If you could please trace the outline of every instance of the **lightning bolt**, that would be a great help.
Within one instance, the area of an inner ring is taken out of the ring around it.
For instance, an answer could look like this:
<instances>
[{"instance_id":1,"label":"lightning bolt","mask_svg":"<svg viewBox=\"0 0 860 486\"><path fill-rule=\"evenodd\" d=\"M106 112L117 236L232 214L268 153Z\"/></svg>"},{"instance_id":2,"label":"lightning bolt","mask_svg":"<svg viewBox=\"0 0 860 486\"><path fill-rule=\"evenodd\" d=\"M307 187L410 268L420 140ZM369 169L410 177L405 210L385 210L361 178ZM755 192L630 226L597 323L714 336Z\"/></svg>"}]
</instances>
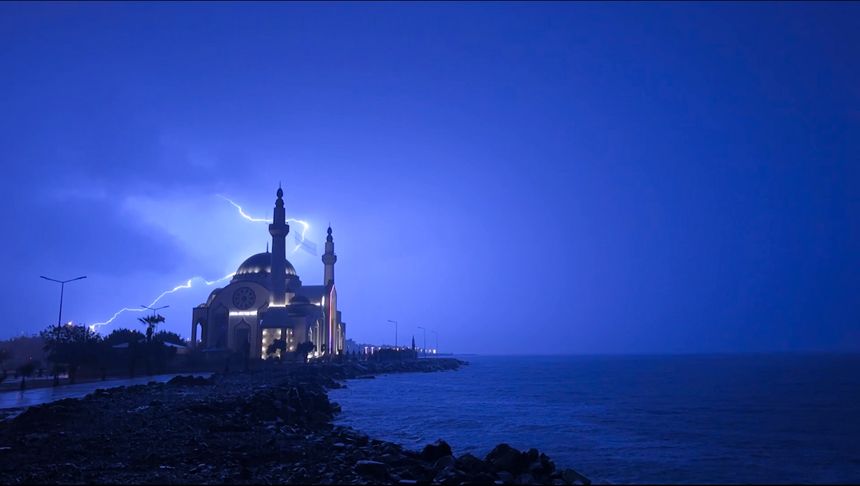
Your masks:
<instances>
[{"instance_id":1,"label":"lightning bolt","mask_svg":"<svg viewBox=\"0 0 860 486\"><path fill-rule=\"evenodd\" d=\"M241 205L240 205L231 199L221 194L217 194L217 196L225 200L237 209L240 215L245 219L252 222L272 224L272 220L270 219L254 217L245 212ZM293 218L287 218L287 222L302 224L301 241L292 251L293 254L300 248L306 237L306 234L310 226L306 221Z\"/></svg>"},{"instance_id":2,"label":"lightning bolt","mask_svg":"<svg viewBox=\"0 0 860 486\"><path fill-rule=\"evenodd\" d=\"M219 194L217 196L225 200L235 207L238 211L241 216L245 219L252 222L261 222L271 224L272 220L269 219L252 217L245 212L242 207L231 199L223 195Z\"/></svg>"},{"instance_id":3,"label":"lightning bolt","mask_svg":"<svg viewBox=\"0 0 860 486\"><path fill-rule=\"evenodd\" d=\"M190 278L184 283L165 291L160 294L150 303L148 307L153 307L163 298L168 295L184 289L192 288L194 280L200 280L204 285L209 286L222 282L232 277L236 273L234 272L215 280L209 281L200 276ZM144 312L146 308L130 308L126 307L117 311L108 319L102 322L94 323L89 326L90 330L95 332L99 328L110 324L121 315L126 312ZM241 205L229 198L218 193L217 196L225 200L237 209L241 217L251 222L272 224L270 219L253 217L245 212ZM287 221L302 225L301 241L293 250L293 254L300 248L305 239L306 234L310 226L306 221L288 217Z\"/></svg>"},{"instance_id":4,"label":"lightning bolt","mask_svg":"<svg viewBox=\"0 0 860 486\"><path fill-rule=\"evenodd\" d=\"M210 286L222 282L232 277L236 274L234 272L218 279L210 281L198 276L190 279L184 283L177 286L160 294L150 303L148 307L153 307L163 298L168 295L184 289L192 288L194 280L202 281L203 285ZM125 307L114 313L110 318L103 322L95 323L89 326L92 331L96 331L100 327L111 324L117 318L125 312L142 312L148 309L143 308L129 308Z\"/></svg>"}]
</instances>

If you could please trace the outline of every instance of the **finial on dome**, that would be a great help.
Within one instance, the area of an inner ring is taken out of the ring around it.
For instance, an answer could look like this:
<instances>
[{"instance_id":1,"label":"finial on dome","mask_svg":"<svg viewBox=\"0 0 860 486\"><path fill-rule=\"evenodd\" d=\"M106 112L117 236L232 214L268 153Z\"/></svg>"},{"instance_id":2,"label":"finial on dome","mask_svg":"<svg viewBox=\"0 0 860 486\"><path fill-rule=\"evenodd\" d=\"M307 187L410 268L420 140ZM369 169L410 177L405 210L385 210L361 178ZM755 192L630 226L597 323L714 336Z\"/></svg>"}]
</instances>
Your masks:
<instances>
[{"instance_id":1,"label":"finial on dome","mask_svg":"<svg viewBox=\"0 0 860 486\"><path fill-rule=\"evenodd\" d=\"M333 241L332 234L332 229L329 222L329 225L327 231L327 241Z\"/></svg>"},{"instance_id":2,"label":"finial on dome","mask_svg":"<svg viewBox=\"0 0 860 486\"><path fill-rule=\"evenodd\" d=\"M282 198L283 196L283 192L282 190L280 180L279 182L279 186L277 192L277 196L278 198Z\"/></svg>"}]
</instances>

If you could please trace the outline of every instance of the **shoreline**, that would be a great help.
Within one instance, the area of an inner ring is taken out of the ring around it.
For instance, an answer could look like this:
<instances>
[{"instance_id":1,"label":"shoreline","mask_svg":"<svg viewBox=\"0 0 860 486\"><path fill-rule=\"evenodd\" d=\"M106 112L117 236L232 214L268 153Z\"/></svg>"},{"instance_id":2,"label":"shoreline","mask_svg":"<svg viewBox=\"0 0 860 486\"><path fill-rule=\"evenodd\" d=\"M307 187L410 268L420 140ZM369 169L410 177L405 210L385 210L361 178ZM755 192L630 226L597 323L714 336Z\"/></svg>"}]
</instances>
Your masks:
<instances>
[{"instance_id":1,"label":"shoreline","mask_svg":"<svg viewBox=\"0 0 860 486\"><path fill-rule=\"evenodd\" d=\"M589 480L571 469L557 470L550 458L533 448L523 453L501 443L483 459L468 454L458 455L442 440L426 445L420 452L408 450L398 444L369 438L360 431L331 424L341 407L329 400L327 390L344 386L342 381L388 373L455 370L466 363L452 358L383 362L353 362L300 365L277 365L250 372L217 373L208 378L177 377L167 382L99 390L81 399L65 399L29 408L18 416L0 424L0 483L205 483L432 484L488 483L507 484L589 484Z\"/></svg>"}]
</instances>

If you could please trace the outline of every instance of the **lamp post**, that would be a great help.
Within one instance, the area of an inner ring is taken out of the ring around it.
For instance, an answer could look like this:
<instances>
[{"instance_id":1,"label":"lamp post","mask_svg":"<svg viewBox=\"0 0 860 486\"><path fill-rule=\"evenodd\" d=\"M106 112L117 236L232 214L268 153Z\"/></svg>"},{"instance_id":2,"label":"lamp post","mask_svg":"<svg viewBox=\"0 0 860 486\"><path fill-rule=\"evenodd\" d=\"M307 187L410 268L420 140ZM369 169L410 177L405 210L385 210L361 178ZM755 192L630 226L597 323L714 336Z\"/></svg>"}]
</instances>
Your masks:
<instances>
[{"instance_id":1,"label":"lamp post","mask_svg":"<svg viewBox=\"0 0 860 486\"><path fill-rule=\"evenodd\" d=\"M394 323L395 327L395 349L397 349L398 341L398 321L394 320L388 320L389 323Z\"/></svg>"},{"instance_id":2,"label":"lamp post","mask_svg":"<svg viewBox=\"0 0 860 486\"><path fill-rule=\"evenodd\" d=\"M434 354L438 354L438 334L436 330L432 330L430 331L434 334L435 340Z\"/></svg>"},{"instance_id":3,"label":"lamp post","mask_svg":"<svg viewBox=\"0 0 860 486\"><path fill-rule=\"evenodd\" d=\"M87 276L82 276L67 280L59 280L44 276L39 277L43 279L61 284L61 290L59 310L57 326L54 331L56 339L59 333L62 320L62 309L64 293L64 285L67 283L78 280L85 279ZM54 366L53 386L59 386L59 376L57 367Z\"/></svg>"},{"instance_id":4,"label":"lamp post","mask_svg":"<svg viewBox=\"0 0 860 486\"><path fill-rule=\"evenodd\" d=\"M141 304L141 307L147 309L151 310L153 312L152 317L154 322L155 322L154 318L157 316L156 311L169 307L169 305L162 306L153 308L153 307ZM147 332L147 342L148 344L151 340L153 328L153 323L148 323ZM164 318L161 318L162 323Z\"/></svg>"},{"instance_id":5,"label":"lamp post","mask_svg":"<svg viewBox=\"0 0 860 486\"><path fill-rule=\"evenodd\" d=\"M154 308L146 305L141 305L141 307L153 311L153 316L155 316L157 311L169 307L169 305L167 305L159 307Z\"/></svg>"},{"instance_id":6,"label":"lamp post","mask_svg":"<svg viewBox=\"0 0 860 486\"><path fill-rule=\"evenodd\" d=\"M86 276L82 276L75 278L67 280L59 280L51 278L44 276L40 276L40 278L62 284L61 285L61 290L59 310L58 319L57 325L60 326L62 319L62 310L64 291L64 285L70 282L87 278Z\"/></svg>"},{"instance_id":7,"label":"lamp post","mask_svg":"<svg viewBox=\"0 0 860 486\"><path fill-rule=\"evenodd\" d=\"M418 326L418 329L421 329L423 332L423 353L426 358L426 330L424 327L420 326Z\"/></svg>"}]
</instances>

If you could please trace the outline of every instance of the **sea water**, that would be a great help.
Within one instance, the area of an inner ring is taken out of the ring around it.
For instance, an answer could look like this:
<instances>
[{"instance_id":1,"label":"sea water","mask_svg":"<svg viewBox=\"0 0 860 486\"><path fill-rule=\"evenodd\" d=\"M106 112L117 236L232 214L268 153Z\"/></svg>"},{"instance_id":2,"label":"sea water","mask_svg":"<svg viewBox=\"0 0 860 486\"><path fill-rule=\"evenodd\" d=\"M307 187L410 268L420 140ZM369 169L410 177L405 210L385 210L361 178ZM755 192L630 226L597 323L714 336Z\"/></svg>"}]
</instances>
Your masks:
<instances>
[{"instance_id":1,"label":"sea water","mask_svg":"<svg viewBox=\"0 0 860 486\"><path fill-rule=\"evenodd\" d=\"M598 482L625 483L809 483L860 482L860 355L773 354L763 355L644 356L464 357L471 364L452 372L395 374L349 381L347 388L331 391L330 398L343 406L337 423L354 427L375 438L393 441L415 449L440 437L449 442L457 455L468 452L482 457L501 441L521 449L535 447L548 454L560 467L571 467Z\"/></svg>"}]
</instances>

